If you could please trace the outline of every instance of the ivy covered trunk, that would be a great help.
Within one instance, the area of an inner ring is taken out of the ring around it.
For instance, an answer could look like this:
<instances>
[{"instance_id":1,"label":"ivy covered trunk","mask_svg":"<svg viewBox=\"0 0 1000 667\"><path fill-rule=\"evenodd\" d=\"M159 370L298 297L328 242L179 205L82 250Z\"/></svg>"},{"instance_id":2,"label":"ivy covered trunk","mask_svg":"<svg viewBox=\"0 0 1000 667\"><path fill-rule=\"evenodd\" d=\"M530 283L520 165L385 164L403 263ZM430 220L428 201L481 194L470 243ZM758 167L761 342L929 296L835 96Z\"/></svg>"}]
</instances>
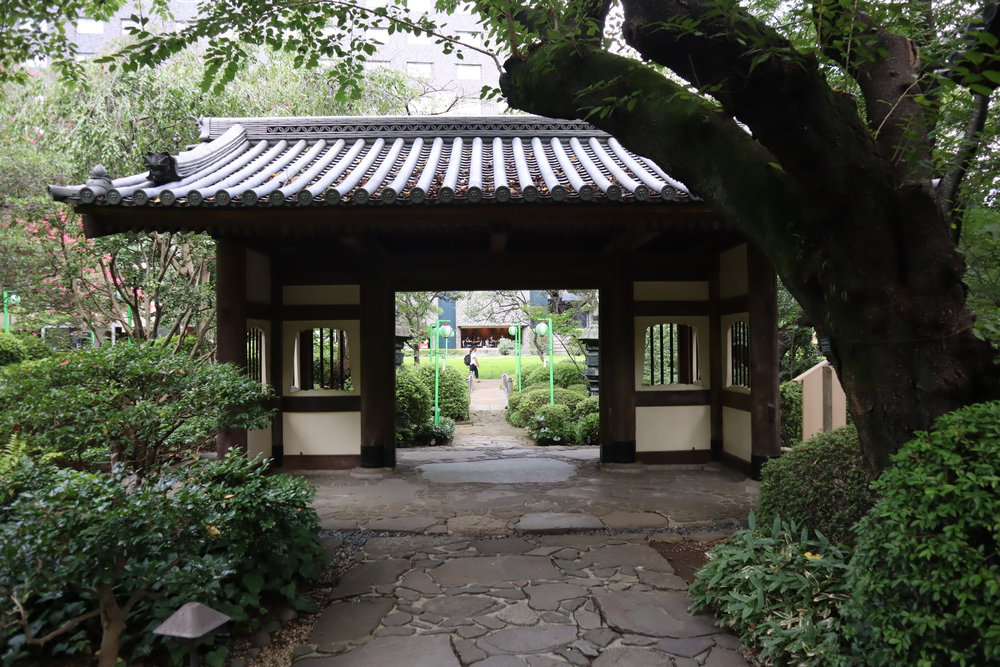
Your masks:
<instances>
[{"instance_id":1,"label":"ivy covered trunk","mask_svg":"<svg viewBox=\"0 0 1000 667\"><path fill-rule=\"evenodd\" d=\"M962 282L964 264L956 249L949 204L940 200L927 166L930 147L925 125L932 113L907 96L919 87L908 41L874 29L853 39L868 38L886 57L876 62L847 63L845 67L861 81L867 105L864 119L854 98L829 88L814 55L798 53L787 41L731 3L626 1L622 30L626 41L647 59L669 68L692 85L680 85L645 64L606 51L595 38L598 28L580 29L577 39L544 41L508 60L500 84L511 106L541 115L585 119L616 137L628 149L653 159L709 203L732 226L763 251L816 327L832 344L832 361L843 381L868 467L878 474L888 463L890 454L945 411L998 396L998 372L990 346L974 337ZM608 4L582 2L592 8L588 19L602 28ZM888 107L877 100L897 100Z\"/></svg>"}]
</instances>

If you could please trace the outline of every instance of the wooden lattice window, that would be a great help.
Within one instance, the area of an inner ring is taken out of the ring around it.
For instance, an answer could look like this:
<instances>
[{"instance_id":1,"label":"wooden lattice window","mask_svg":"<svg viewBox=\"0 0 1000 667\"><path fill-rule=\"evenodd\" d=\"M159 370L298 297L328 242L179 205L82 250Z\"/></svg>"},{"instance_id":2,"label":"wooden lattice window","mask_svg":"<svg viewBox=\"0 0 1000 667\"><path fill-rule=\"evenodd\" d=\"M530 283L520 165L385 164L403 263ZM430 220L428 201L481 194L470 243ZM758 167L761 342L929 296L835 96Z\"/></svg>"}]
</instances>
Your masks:
<instances>
[{"instance_id":1,"label":"wooden lattice window","mask_svg":"<svg viewBox=\"0 0 1000 667\"><path fill-rule=\"evenodd\" d=\"M295 376L293 380L294 387L300 390L324 389L350 391L353 387L351 379L351 368L348 345L347 331L322 327L303 330L297 336L295 342Z\"/></svg>"},{"instance_id":2,"label":"wooden lattice window","mask_svg":"<svg viewBox=\"0 0 1000 667\"><path fill-rule=\"evenodd\" d=\"M730 384L734 386L751 388L750 350L749 339L749 326L747 322L740 321L733 324L730 328L729 336L730 342L730 355L731 363Z\"/></svg>"},{"instance_id":3,"label":"wooden lattice window","mask_svg":"<svg viewBox=\"0 0 1000 667\"><path fill-rule=\"evenodd\" d=\"M265 369L265 356L264 349L265 339L264 332L258 328L251 328L246 331L246 349L247 357L246 372L249 377L259 382L264 383L266 378Z\"/></svg>"},{"instance_id":4,"label":"wooden lattice window","mask_svg":"<svg viewBox=\"0 0 1000 667\"><path fill-rule=\"evenodd\" d=\"M697 334L694 327L677 323L660 323L647 327L644 338L644 357L642 386L651 386L677 384L692 384L700 382L700 372L697 361Z\"/></svg>"}]
</instances>

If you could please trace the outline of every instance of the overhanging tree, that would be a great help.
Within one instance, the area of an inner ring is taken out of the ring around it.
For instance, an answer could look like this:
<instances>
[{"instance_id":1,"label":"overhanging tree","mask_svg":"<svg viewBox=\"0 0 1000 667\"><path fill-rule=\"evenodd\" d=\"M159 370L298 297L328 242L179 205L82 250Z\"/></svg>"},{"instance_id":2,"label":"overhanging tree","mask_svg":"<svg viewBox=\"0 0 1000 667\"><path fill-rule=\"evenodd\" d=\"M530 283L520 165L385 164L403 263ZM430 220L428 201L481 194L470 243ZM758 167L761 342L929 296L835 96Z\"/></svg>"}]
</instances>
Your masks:
<instances>
[{"instance_id":1,"label":"overhanging tree","mask_svg":"<svg viewBox=\"0 0 1000 667\"><path fill-rule=\"evenodd\" d=\"M497 53L505 53L501 90L512 107L548 116L586 119L677 176L766 254L819 333L832 341L832 359L844 383L869 467L881 471L892 451L943 412L998 395L998 370L990 347L972 333L973 318L966 305L963 259L955 247L962 228L963 184L997 145L984 138L984 128L996 128L988 113L1000 78L997 5L923 0L887 4L849 0L739 3L733 0L557 0L529 3L485 0L474 2ZM165 37L143 36L126 67L157 61L191 41L211 39L209 86L233 78L241 53L225 30L293 52L307 66L327 54L348 54L342 89L356 87L350 71L372 50L357 30L381 24L411 32L432 31L447 49L453 44L424 18L411 19L395 5L375 8L334 0L309 4L236 0L206 7L207 15L187 30ZM615 38L623 39L638 55L621 55ZM964 24L985 8L984 21L967 29ZM441 0L438 7L455 10L456 0Z\"/></svg>"}]
</instances>

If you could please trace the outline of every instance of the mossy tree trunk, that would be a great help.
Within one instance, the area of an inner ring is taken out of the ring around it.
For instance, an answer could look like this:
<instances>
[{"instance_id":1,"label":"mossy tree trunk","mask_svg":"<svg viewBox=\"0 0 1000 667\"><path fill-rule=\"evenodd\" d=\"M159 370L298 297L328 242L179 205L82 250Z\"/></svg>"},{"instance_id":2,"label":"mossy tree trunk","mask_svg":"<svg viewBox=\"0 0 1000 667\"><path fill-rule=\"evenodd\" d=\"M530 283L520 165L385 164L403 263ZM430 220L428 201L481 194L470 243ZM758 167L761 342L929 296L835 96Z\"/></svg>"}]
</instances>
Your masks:
<instances>
[{"instance_id":1,"label":"mossy tree trunk","mask_svg":"<svg viewBox=\"0 0 1000 667\"><path fill-rule=\"evenodd\" d=\"M640 62L609 53L581 28L577 39L547 40L508 60L500 84L511 106L534 113L565 118L584 118L618 138L630 150L649 157L685 183L763 251L820 333L832 342L832 361L843 381L868 466L876 474L915 430L928 428L935 417L963 405L998 396L998 373L990 347L973 335L962 280L964 265L953 238L949 203L938 201L928 172L926 128L933 111L914 103L920 64L909 41L877 29L861 14L854 17L869 31L851 38L868 40L885 58L844 66L863 83L867 112L864 120L853 98L829 88L813 55L798 53L787 41L731 3L723 13L718 2L626 0L624 39L648 60L667 67L710 96L695 93ZM581 2L592 7L590 25L602 26L608 4ZM843 30L844 20L823 28Z\"/></svg>"}]
</instances>

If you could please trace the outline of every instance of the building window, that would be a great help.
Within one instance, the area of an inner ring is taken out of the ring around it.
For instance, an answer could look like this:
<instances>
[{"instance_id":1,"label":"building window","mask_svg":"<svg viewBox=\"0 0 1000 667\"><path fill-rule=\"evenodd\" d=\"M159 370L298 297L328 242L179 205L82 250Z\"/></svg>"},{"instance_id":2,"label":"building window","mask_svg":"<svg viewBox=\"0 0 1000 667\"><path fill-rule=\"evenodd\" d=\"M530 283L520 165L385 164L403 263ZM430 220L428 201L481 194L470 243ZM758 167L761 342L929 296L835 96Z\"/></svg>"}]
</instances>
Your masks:
<instances>
[{"instance_id":1,"label":"building window","mask_svg":"<svg viewBox=\"0 0 1000 667\"><path fill-rule=\"evenodd\" d=\"M102 35L105 31L105 22L86 18L82 18L77 20L77 34L85 34Z\"/></svg>"},{"instance_id":2,"label":"building window","mask_svg":"<svg viewBox=\"0 0 1000 667\"><path fill-rule=\"evenodd\" d=\"M740 387L751 388L749 329L748 323L740 321L733 324L729 329L730 357L731 361L730 370L730 385Z\"/></svg>"},{"instance_id":3,"label":"building window","mask_svg":"<svg viewBox=\"0 0 1000 667\"><path fill-rule=\"evenodd\" d=\"M645 332L642 386L655 386L677 384L696 384L702 380L698 364L697 330L692 326L676 323L660 323L648 327Z\"/></svg>"},{"instance_id":4,"label":"building window","mask_svg":"<svg viewBox=\"0 0 1000 667\"><path fill-rule=\"evenodd\" d=\"M346 331L329 328L314 328L301 331L296 337L294 352L292 389L303 391L308 390L336 390L349 391L353 390L347 335Z\"/></svg>"},{"instance_id":5,"label":"building window","mask_svg":"<svg viewBox=\"0 0 1000 667\"><path fill-rule=\"evenodd\" d=\"M264 332L258 328L249 328L246 333L247 363L246 368L246 372L249 377L263 384L266 382L265 359L265 339Z\"/></svg>"},{"instance_id":6,"label":"building window","mask_svg":"<svg viewBox=\"0 0 1000 667\"><path fill-rule=\"evenodd\" d=\"M482 47L482 36L480 32L476 31L456 31L456 34L461 42L467 45L475 47Z\"/></svg>"},{"instance_id":7,"label":"building window","mask_svg":"<svg viewBox=\"0 0 1000 667\"><path fill-rule=\"evenodd\" d=\"M458 80L479 81L482 77L482 67L478 64L456 64L456 77Z\"/></svg>"},{"instance_id":8,"label":"building window","mask_svg":"<svg viewBox=\"0 0 1000 667\"><path fill-rule=\"evenodd\" d=\"M430 80L433 75L433 63L429 62L406 62L406 73L415 79Z\"/></svg>"}]
</instances>

